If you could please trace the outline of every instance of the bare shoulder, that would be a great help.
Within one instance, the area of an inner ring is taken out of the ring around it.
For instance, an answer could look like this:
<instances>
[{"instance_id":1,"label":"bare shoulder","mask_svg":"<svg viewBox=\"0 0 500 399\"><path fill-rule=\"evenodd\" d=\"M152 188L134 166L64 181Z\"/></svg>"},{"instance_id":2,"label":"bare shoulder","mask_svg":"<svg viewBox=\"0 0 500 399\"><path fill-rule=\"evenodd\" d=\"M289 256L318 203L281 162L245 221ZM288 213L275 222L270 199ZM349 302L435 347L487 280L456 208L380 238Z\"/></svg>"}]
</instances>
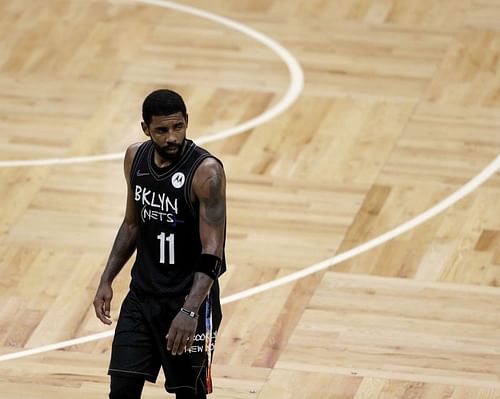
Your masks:
<instances>
[{"instance_id":1,"label":"bare shoulder","mask_svg":"<svg viewBox=\"0 0 500 399\"><path fill-rule=\"evenodd\" d=\"M128 180L132 165L135 156L138 150L142 143L140 142L136 143L130 144L126 151L124 159L124 172L127 179Z\"/></svg>"},{"instance_id":2,"label":"bare shoulder","mask_svg":"<svg viewBox=\"0 0 500 399\"><path fill-rule=\"evenodd\" d=\"M126 151L125 156L126 160L127 158L131 161L132 161L136 154L139 148L143 143L141 142L130 144Z\"/></svg>"},{"instance_id":3,"label":"bare shoulder","mask_svg":"<svg viewBox=\"0 0 500 399\"><path fill-rule=\"evenodd\" d=\"M204 159L196 170L193 180L193 191L198 198L208 197L216 192L223 193L225 190L225 185L226 179L223 167L221 163L212 157Z\"/></svg>"},{"instance_id":4,"label":"bare shoulder","mask_svg":"<svg viewBox=\"0 0 500 399\"><path fill-rule=\"evenodd\" d=\"M225 178L224 170L222 164L213 157L208 157L201 162L195 173L195 178L199 177L203 180L210 177L217 176Z\"/></svg>"}]
</instances>

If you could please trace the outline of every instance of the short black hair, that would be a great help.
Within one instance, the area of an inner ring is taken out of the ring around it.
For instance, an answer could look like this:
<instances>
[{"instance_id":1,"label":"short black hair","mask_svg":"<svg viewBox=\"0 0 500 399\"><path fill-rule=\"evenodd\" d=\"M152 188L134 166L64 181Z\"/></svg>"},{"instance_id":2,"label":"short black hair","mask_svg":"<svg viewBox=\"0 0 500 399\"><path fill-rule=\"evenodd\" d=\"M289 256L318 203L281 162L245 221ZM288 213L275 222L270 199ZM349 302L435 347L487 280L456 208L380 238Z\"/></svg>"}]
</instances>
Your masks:
<instances>
[{"instance_id":1,"label":"short black hair","mask_svg":"<svg viewBox=\"0 0 500 399\"><path fill-rule=\"evenodd\" d=\"M151 123L153 116L165 116L180 112L181 112L185 119L187 116L186 107L184 101L180 95L174 91L167 89L160 89L152 92L144 99L142 110L143 121L148 125Z\"/></svg>"}]
</instances>

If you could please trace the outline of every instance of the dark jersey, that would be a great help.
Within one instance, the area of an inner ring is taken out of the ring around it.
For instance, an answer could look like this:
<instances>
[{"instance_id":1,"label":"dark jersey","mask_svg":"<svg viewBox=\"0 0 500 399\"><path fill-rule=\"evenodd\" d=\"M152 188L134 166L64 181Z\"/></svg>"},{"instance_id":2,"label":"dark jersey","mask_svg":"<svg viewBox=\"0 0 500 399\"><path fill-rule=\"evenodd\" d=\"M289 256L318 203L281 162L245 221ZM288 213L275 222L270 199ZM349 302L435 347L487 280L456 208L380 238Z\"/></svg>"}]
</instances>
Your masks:
<instances>
[{"instance_id":1,"label":"dark jersey","mask_svg":"<svg viewBox=\"0 0 500 399\"><path fill-rule=\"evenodd\" d=\"M189 293L193 280L195 263L201 252L202 248L199 233L199 219L198 206L191 201L191 187L194 174L201 162L208 157L216 158L190 140L186 140L186 145L180 158L172 165L166 168L158 168L154 163L154 147L151 141L144 142L139 148L132 163L130 180L135 206L136 217L138 222L137 253L135 262L132 269L131 287L152 295L159 296ZM225 257L223 256L221 274L226 270Z\"/></svg>"}]
</instances>

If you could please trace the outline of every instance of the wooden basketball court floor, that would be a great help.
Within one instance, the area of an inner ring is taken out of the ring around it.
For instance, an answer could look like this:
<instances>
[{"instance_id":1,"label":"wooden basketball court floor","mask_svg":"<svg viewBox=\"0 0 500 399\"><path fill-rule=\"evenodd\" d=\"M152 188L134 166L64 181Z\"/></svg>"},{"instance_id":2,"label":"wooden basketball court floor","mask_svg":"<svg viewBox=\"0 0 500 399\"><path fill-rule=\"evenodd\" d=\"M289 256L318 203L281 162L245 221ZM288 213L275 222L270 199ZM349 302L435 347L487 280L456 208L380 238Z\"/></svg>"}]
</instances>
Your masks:
<instances>
[{"instance_id":1,"label":"wooden basketball court floor","mask_svg":"<svg viewBox=\"0 0 500 399\"><path fill-rule=\"evenodd\" d=\"M228 179L228 273L220 280L224 297L276 279L356 247L422 213L463 186L498 156L500 147L500 0L189 0L184 3L234 19L278 41L296 57L304 71L305 85L296 102L279 116L240 135L205 145L225 162ZM416 398L489 399L500 397L500 180L498 172L478 188L439 215L380 246L319 273L224 306L224 320L214 361L215 398L287 398L338 399ZM271 50L248 36L209 20L150 4L111 0L0 0L0 160L60 158L123 152L128 143L143 140L140 129L140 105L145 95L157 87L170 87L184 94L190 114L189 136L196 139L210 132L218 132L259 115L279 103L291 82L285 63ZM94 316L92 298L124 210L125 186L120 160L113 161L0 168L0 356L107 330ZM108 391L107 367L111 337L55 351L0 362L0 398L105 398ZM116 281L112 315L115 319L128 284L130 264ZM161 383L146 386L144 398L166 397Z\"/></svg>"}]
</instances>

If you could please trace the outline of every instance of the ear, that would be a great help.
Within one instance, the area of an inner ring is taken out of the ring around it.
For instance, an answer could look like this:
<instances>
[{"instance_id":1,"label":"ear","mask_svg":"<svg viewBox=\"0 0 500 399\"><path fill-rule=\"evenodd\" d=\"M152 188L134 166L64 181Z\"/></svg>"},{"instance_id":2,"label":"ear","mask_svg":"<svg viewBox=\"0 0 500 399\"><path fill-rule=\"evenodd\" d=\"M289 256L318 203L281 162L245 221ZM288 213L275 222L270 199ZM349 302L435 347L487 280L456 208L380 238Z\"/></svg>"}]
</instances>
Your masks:
<instances>
[{"instance_id":1,"label":"ear","mask_svg":"<svg viewBox=\"0 0 500 399\"><path fill-rule=\"evenodd\" d=\"M145 135L149 137L150 137L150 134L148 125L143 121L142 120L141 125L142 129Z\"/></svg>"},{"instance_id":2,"label":"ear","mask_svg":"<svg viewBox=\"0 0 500 399\"><path fill-rule=\"evenodd\" d=\"M188 114L186 114L185 119L186 129L188 126Z\"/></svg>"}]
</instances>

